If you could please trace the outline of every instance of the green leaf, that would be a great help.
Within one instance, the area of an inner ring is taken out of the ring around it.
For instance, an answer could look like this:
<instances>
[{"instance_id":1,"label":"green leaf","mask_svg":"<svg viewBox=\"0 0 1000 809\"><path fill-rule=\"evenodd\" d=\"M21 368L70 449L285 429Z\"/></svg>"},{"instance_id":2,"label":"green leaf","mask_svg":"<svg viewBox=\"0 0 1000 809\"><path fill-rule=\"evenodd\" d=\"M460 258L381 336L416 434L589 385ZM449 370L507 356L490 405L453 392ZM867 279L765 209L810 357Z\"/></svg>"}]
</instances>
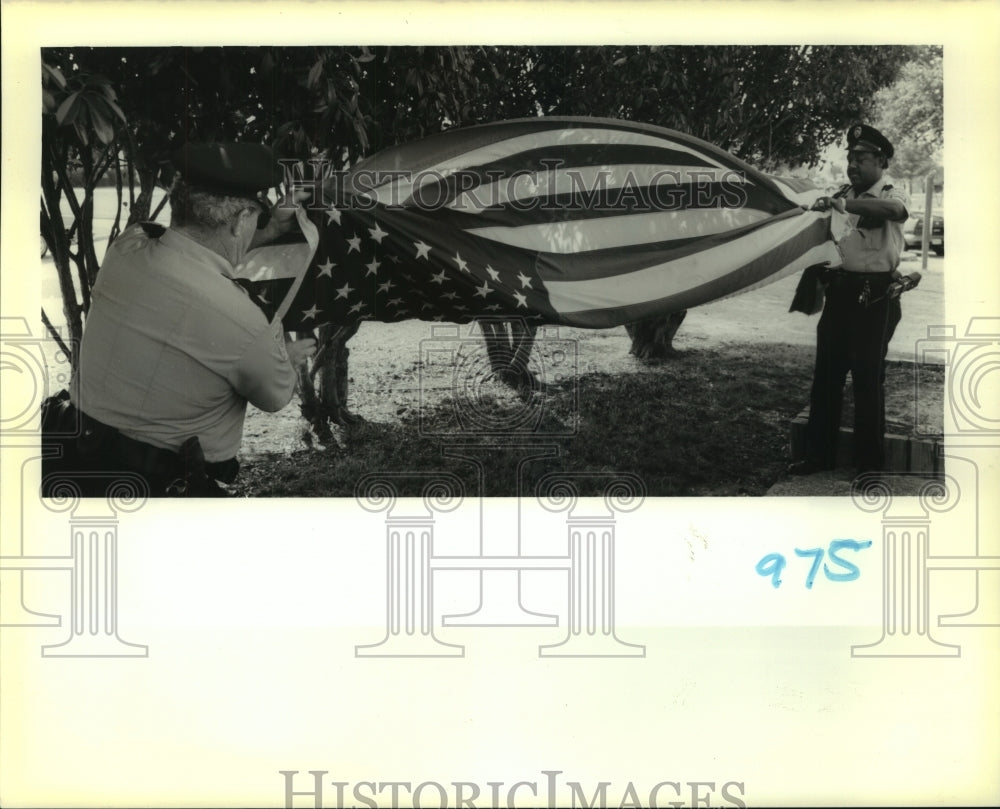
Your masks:
<instances>
[{"instance_id":1,"label":"green leaf","mask_svg":"<svg viewBox=\"0 0 1000 809\"><path fill-rule=\"evenodd\" d=\"M106 145L110 143L114 138L114 129L110 121L105 115L103 111L99 109L97 105L90 105L90 115L95 132L99 140Z\"/></svg>"},{"instance_id":2,"label":"green leaf","mask_svg":"<svg viewBox=\"0 0 1000 809\"><path fill-rule=\"evenodd\" d=\"M78 103L79 97L79 92L75 92L68 96L61 104L56 112L56 119L59 126L73 124L79 112L80 107Z\"/></svg>"},{"instance_id":3,"label":"green leaf","mask_svg":"<svg viewBox=\"0 0 1000 809\"><path fill-rule=\"evenodd\" d=\"M66 80L61 71L58 67L53 66L43 63L43 77L48 76L56 85L60 89L65 89L66 85Z\"/></svg>"},{"instance_id":4,"label":"green leaf","mask_svg":"<svg viewBox=\"0 0 1000 809\"><path fill-rule=\"evenodd\" d=\"M108 100L106 103L115 115L119 117L123 124L128 122L124 113L116 103L112 100Z\"/></svg>"},{"instance_id":5,"label":"green leaf","mask_svg":"<svg viewBox=\"0 0 1000 809\"><path fill-rule=\"evenodd\" d=\"M79 122L75 122L73 126L79 140L85 145L89 145L89 142L86 130Z\"/></svg>"}]
</instances>

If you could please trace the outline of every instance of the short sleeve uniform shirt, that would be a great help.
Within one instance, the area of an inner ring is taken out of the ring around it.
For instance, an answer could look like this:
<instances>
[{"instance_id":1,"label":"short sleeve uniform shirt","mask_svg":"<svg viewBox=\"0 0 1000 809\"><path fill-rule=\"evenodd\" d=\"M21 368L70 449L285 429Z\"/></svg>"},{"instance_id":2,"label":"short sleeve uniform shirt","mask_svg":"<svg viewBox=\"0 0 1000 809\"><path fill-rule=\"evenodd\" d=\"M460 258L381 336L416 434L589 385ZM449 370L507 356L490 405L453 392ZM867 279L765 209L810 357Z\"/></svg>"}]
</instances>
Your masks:
<instances>
[{"instance_id":1,"label":"short sleeve uniform shirt","mask_svg":"<svg viewBox=\"0 0 1000 809\"><path fill-rule=\"evenodd\" d=\"M905 246L903 231L905 216L902 221L868 220L855 214L847 214L849 233L837 244L843 259L843 269L850 272L881 273L890 273L898 267L901 254ZM851 188L845 199L897 199L909 210L910 200L905 192L890 185L884 176L867 190L858 195Z\"/></svg>"},{"instance_id":2,"label":"short sleeve uniform shirt","mask_svg":"<svg viewBox=\"0 0 1000 809\"><path fill-rule=\"evenodd\" d=\"M273 326L230 276L232 268L224 258L179 232L168 229L155 239L138 226L123 232L108 251L95 284L81 348L79 367L72 389L73 402L88 415L120 430L123 434L161 448L176 449L188 438L198 436L208 462L235 457L240 445L247 401L266 411L276 411L291 401L297 376L286 355L280 324Z\"/></svg>"}]
</instances>

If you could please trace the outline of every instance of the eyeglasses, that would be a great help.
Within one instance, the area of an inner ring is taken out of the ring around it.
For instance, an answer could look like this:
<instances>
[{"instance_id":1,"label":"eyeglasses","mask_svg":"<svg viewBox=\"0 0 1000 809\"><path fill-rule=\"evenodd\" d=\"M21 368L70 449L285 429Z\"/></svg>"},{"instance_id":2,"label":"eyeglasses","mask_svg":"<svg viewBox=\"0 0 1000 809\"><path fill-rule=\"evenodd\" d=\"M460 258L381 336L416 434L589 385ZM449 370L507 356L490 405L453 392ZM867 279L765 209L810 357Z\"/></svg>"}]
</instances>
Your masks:
<instances>
[{"instance_id":1,"label":"eyeglasses","mask_svg":"<svg viewBox=\"0 0 1000 809\"><path fill-rule=\"evenodd\" d=\"M851 162L862 163L867 162L869 157L874 157L876 153L874 152L857 150L847 152L847 163L850 164Z\"/></svg>"}]
</instances>

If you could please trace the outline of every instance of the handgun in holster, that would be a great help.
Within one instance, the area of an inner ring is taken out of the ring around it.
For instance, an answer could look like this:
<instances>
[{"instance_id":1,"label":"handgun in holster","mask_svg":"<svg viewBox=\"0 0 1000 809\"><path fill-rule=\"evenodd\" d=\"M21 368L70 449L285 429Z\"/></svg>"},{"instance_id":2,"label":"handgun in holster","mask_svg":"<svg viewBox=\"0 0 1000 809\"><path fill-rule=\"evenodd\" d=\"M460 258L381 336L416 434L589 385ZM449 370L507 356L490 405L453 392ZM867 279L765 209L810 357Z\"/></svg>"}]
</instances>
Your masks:
<instances>
[{"instance_id":1,"label":"handgun in holster","mask_svg":"<svg viewBox=\"0 0 1000 809\"><path fill-rule=\"evenodd\" d=\"M919 283L922 277L920 272L916 271L907 275L900 276L886 289L886 295L890 300L898 297L904 292L914 289Z\"/></svg>"}]
</instances>

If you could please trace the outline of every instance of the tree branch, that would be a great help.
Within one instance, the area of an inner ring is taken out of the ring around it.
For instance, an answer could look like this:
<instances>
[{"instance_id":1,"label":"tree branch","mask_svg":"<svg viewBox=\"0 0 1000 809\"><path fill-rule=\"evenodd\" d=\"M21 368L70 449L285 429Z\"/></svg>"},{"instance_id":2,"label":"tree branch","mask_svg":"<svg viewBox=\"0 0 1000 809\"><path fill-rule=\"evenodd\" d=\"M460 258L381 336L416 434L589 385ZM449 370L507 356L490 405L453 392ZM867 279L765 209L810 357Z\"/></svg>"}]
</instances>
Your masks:
<instances>
[{"instance_id":1,"label":"tree branch","mask_svg":"<svg viewBox=\"0 0 1000 809\"><path fill-rule=\"evenodd\" d=\"M72 352L52 324L46 313L44 306L41 309L41 319L48 332L66 356L72 358Z\"/></svg>"}]
</instances>

